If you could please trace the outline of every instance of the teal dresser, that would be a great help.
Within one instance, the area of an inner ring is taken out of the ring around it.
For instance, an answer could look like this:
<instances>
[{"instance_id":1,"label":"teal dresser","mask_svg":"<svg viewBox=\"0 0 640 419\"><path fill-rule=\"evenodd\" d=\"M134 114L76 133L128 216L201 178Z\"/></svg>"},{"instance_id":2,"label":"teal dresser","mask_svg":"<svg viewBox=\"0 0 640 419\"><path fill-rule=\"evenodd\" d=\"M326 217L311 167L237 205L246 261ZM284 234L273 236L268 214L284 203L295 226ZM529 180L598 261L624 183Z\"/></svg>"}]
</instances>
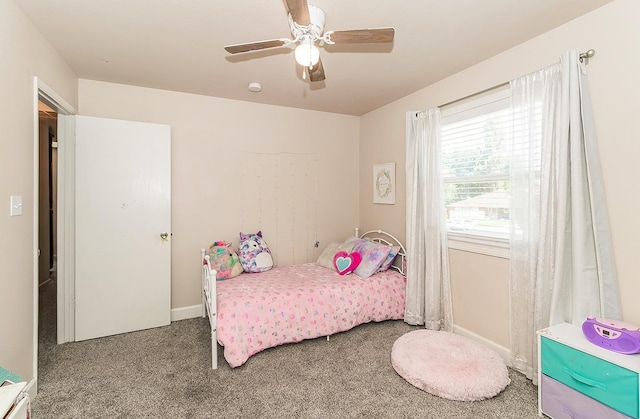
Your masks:
<instances>
[{"instance_id":1,"label":"teal dresser","mask_svg":"<svg viewBox=\"0 0 640 419\"><path fill-rule=\"evenodd\" d=\"M548 416L554 419L610 419L640 418L640 354L630 355L621 354L601 348L587 340L579 327L567 323L564 323L538 331L539 379L539 414Z\"/></svg>"}]
</instances>

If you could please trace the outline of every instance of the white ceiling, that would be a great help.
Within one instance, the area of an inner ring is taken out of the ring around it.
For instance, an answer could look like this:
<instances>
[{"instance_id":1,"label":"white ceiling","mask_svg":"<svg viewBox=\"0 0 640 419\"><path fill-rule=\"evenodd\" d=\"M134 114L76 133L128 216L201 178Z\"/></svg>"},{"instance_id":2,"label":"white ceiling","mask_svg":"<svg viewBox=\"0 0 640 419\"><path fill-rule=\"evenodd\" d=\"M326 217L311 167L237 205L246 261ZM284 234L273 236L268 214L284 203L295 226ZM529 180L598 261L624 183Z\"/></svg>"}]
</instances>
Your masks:
<instances>
[{"instance_id":1,"label":"white ceiling","mask_svg":"<svg viewBox=\"0 0 640 419\"><path fill-rule=\"evenodd\" d=\"M361 115L409 94L612 1L604 0L309 0L326 12L325 30L333 30L394 27L396 31L394 44L336 45L320 48L327 80L313 83L303 80L301 67L296 65L291 48L280 48L230 55L223 49L224 45L290 37L283 0L14 0L34 24L80 78L134 85L270 104L354 115ZM248 92L248 82L260 82L263 88L261 93Z\"/></svg>"}]
</instances>

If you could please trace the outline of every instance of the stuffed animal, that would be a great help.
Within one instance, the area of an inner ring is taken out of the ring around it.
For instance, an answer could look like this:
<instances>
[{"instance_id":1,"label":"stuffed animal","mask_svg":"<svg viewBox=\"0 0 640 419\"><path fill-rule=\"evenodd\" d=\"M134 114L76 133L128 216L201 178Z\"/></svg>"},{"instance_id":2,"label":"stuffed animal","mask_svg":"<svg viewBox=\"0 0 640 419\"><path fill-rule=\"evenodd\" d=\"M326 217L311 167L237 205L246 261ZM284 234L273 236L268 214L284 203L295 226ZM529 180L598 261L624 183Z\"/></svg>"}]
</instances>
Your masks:
<instances>
[{"instance_id":1,"label":"stuffed animal","mask_svg":"<svg viewBox=\"0 0 640 419\"><path fill-rule=\"evenodd\" d=\"M245 271L253 273L263 272L272 268L273 266L273 258L266 242L262 237L262 232L259 231L255 234L244 234L240 231L240 244L239 242L240 261Z\"/></svg>"},{"instance_id":2,"label":"stuffed animal","mask_svg":"<svg viewBox=\"0 0 640 419\"><path fill-rule=\"evenodd\" d=\"M243 270L240 260L234 248L223 241L216 241L210 245L210 249L208 253L210 258L210 266L217 271L216 280L222 280L232 278L241 274Z\"/></svg>"}]
</instances>

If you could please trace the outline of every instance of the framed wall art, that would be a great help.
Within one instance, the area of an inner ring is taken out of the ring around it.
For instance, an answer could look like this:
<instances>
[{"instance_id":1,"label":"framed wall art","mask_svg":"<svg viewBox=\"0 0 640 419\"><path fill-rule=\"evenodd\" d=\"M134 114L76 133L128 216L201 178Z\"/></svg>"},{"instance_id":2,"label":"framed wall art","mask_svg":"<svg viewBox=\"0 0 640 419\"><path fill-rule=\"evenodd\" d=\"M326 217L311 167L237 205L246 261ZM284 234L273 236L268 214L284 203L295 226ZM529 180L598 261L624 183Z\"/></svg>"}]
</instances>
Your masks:
<instances>
[{"instance_id":1,"label":"framed wall art","mask_svg":"<svg viewBox=\"0 0 640 419\"><path fill-rule=\"evenodd\" d=\"M386 163L384 164L377 164L373 166L373 202L380 204L395 204L396 185L395 184L395 163Z\"/></svg>"}]
</instances>

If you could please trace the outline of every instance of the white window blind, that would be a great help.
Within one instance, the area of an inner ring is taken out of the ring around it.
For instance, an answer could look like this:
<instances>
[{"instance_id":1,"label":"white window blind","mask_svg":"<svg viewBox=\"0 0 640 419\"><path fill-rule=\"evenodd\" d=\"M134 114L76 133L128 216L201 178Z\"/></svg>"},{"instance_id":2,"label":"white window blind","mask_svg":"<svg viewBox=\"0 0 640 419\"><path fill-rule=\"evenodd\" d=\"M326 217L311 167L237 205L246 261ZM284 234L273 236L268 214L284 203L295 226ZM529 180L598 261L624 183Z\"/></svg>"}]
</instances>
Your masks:
<instances>
[{"instance_id":1,"label":"white window blind","mask_svg":"<svg viewBox=\"0 0 640 419\"><path fill-rule=\"evenodd\" d=\"M453 104L442 109L442 154L447 221L447 229L450 235L458 235L496 239L509 239L509 174L511 151L511 111L508 85Z\"/></svg>"}]
</instances>

